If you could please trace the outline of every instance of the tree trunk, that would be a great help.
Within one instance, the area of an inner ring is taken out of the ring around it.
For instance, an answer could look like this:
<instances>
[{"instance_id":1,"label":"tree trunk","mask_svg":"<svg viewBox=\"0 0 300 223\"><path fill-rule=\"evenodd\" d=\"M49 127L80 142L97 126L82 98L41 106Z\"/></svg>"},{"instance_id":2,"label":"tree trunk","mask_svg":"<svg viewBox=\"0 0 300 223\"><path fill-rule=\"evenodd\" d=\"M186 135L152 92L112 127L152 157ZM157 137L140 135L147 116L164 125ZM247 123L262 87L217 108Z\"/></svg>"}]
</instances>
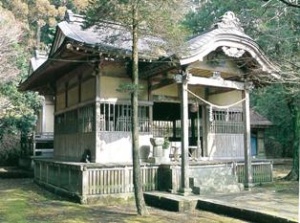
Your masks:
<instances>
[{"instance_id":1,"label":"tree trunk","mask_svg":"<svg viewBox=\"0 0 300 223\"><path fill-rule=\"evenodd\" d=\"M295 106L294 110L293 108L294 118L294 125L295 123L294 130L294 140L293 151L294 149L293 158L293 163L292 168L288 175L283 179L288 180L299 180L299 158L300 140L300 110Z\"/></svg>"},{"instance_id":2,"label":"tree trunk","mask_svg":"<svg viewBox=\"0 0 300 223\"><path fill-rule=\"evenodd\" d=\"M132 80L134 89L131 95L132 111L132 145L133 167L133 180L135 199L138 215L148 215L148 212L145 203L143 195L142 184L141 172L140 163L139 140L139 131L138 126L139 128L138 115L138 87L139 83L138 74L138 30L137 18L138 14L136 4L138 3L133 3L133 8L132 12L133 14L132 38L133 36L132 45L132 58L133 62L132 67Z\"/></svg>"}]
</instances>

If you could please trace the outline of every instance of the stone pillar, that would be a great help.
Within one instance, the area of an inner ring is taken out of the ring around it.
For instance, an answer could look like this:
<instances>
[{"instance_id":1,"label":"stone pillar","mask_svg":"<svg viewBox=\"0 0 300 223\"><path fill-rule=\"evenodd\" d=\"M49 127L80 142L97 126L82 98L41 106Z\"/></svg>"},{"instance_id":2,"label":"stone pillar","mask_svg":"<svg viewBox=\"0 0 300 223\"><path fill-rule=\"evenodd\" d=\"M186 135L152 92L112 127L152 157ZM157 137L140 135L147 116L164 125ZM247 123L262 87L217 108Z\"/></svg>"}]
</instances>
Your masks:
<instances>
[{"instance_id":1,"label":"stone pillar","mask_svg":"<svg viewBox=\"0 0 300 223\"><path fill-rule=\"evenodd\" d=\"M249 91L250 90L247 89L243 90L243 98L245 98L245 100L243 104L243 110L244 130L244 150L245 168L244 166L245 172L245 180L244 184L245 188L253 187L252 182L253 182L252 167L251 160L252 162L251 151L251 137L250 118L250 106L249 95Z\"/></svg>"},{"instance_id":2,"label":"stone pillar","mask_svg":"<svg viewBox=\"0 0 300 223\"><path fill-rule=\"evenodd\" d=\"M259 129L257 131L257 157L260 158L266 158L264 143L264 130L260 129Z\"/></svg>"},{"instance_id":3,"label":"stone pillar","mask_svg":"<svg viewBox=\"0 0 300 223\"><path fill-rule=\"evenodd\" d=\"M188 95L187 88L188 90L187 77L188 79L186 72L182 73L181 94L181 129L182 127L181 136L181 143L182 141L181 148L181 183L179 193L185 196L186 195L190 194L192 190L189 186L189 158L188 149L189 141L188 143L189 138L188 131L189 133L188 124Z\"/></svg>"},{"instance_id":4,"label":"stone pillar","mask_svg":"<svg viewBox=\"0 0 300 223\"><path fill-rule=\"evenodd\" d=\"M158 137L154 138L150 138L150 141L153 147L153 157L151 157L150 162L152 162L157 164L161 164L163 156L163 149L162 147L164 143L164 138L162 137Z\"/></svg>"}]
</instances>

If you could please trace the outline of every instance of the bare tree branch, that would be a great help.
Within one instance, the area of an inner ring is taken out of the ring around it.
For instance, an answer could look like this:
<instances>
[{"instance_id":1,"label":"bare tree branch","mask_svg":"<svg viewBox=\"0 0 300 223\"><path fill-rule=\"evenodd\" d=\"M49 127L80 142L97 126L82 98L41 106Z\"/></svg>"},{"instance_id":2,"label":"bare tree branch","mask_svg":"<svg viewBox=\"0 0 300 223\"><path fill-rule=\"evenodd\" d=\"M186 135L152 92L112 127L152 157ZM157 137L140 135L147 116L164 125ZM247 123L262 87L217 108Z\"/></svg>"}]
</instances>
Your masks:
<instances>
[{"instance_id":1,"label":"bare tree branch","mask_svg":"<svg viewBox=\"0 0 300 223\"><path fill-rule=\"evenodd\" d=\"M281 2L287 5L288 6L296 8L300 8L300 3L299 5L298 1L294 1L297 3L290 2L292 1L282 0L278 0ZM264 0L262 1L268 2L271 0Z\"/></svg>"},{"instance_id":2,"label":"bare tree branch","mask_svg":"<svg viewBox=\"0 0 300 223\"><path fill-rule=\"evenodd\" d=\"M300 4L296 3L296 4L286 0L278 0L280 1L287 5L291 7L300 8ZM297 0L296 2L298 2Z\"/></svg>"}]
</instances>

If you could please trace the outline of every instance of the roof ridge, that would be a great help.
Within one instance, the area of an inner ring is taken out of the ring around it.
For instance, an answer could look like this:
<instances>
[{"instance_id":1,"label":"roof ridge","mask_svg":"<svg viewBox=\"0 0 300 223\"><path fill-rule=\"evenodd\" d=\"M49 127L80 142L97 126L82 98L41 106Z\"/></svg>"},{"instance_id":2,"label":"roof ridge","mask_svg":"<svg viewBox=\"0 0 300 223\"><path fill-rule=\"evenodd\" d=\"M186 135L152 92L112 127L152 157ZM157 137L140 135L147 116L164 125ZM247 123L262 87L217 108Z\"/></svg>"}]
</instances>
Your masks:
<instances>
[{"instance_id":1,"label":"roof ridge","mask_svg":"<svg viewBox=\"0 0 300 223\"><path fill-rule=\"evenodd\" d=\"M232 11L228 11L222 16L221 17L213 26L213 27L223 29L234 29L240 31L244 33L244 28L243 30L242 25L240 21Z\"/></svg>"}]
</instances>

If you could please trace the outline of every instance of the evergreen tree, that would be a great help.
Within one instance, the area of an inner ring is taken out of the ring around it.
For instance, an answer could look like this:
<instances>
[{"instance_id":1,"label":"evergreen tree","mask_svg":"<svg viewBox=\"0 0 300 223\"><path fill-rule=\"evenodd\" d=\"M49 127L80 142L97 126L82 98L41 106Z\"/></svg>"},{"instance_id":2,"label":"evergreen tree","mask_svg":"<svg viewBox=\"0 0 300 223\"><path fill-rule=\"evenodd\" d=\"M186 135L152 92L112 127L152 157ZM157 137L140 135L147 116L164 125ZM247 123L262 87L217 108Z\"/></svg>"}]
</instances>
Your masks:
<instances>
[{"instance_id":1,"label":"evergreen tree","mask_svg":"<svg viewBox=\"0 0 300 223\"><path fill-rule=\"evenodd\" d=\"M288 151L294 151L294 164L291 172L293 176L289 175L289 178L299 179L299 144L298 129L299 117L298 113L300 106L299 99L298 101L300 78L299 74L300 66L299 44L300 40L300 10L288 3L294 3L291 1L280 0L274 1L247 1L243 0L239 1L229 0L225 2L221 0L207 1L202 0L199 7L196 11L189 13L183 23L195 33L198 33L210 28L208 21L214 21L227 11L233 11L240 19L246 33L256 41L273 61L277 61L282 70L281 79L274 82L258 74L256 82L261 83L261 86L272 85L266 89L256 91L252 96L255 100L251 103L258 111L274 122L273 134L268 136L270 140L280 142L283 148L283 155L288 155ZM274 109L274 105L279 106Z\"/></svg>"},{"instance_id":2,"label":"evergreen tree","mask_svg":"<svg viewBox=\"0 0 300 223\"><path fill-rule=\"evenodd\" d=\"M132 90L131 94L132 114L132 147L134 184L135 200L138 214L143 215L147 215L148 214L143 197L140 164L140 160L138 135L138 97L139 75L138 65L139 61L139 56L138 41L142 36L151 35L158 36L170 43L177 37L183 36L183 32L180 33L179 21L185 10L185 5L186 1L180 0L167 0L163 1L159 0L144 1L134 0L92 0L87 12L87 26L96 25L100 26L108 23L116 23L124 27L131 32L132 52Z\"/></svg>"},{"instance_id":3,"label":"evergreen tree","mask_svg":"<svg viewBox=\"0 0 300 223\"><path fill-rule=\"evenodd\" d=\"M25 27L23 23L16 19L13 13L1 7L0 4L0 43L1 47L0 52L0 75L1 79L0 88L0 155L6 152L11 155L10 151L18 148L7 148L8 143L11 146L16 144L21 135L25 135L32 130L36 121L36 117L35 113L40 105L38 95L32 92L20 93L18 90L18 84L23 76L27 75L28 67L27 53L23 49L23 43L24 37L23 32ZM7 164L12 165L4 161L3 162Z\"/></svg>"}]
</instances>

